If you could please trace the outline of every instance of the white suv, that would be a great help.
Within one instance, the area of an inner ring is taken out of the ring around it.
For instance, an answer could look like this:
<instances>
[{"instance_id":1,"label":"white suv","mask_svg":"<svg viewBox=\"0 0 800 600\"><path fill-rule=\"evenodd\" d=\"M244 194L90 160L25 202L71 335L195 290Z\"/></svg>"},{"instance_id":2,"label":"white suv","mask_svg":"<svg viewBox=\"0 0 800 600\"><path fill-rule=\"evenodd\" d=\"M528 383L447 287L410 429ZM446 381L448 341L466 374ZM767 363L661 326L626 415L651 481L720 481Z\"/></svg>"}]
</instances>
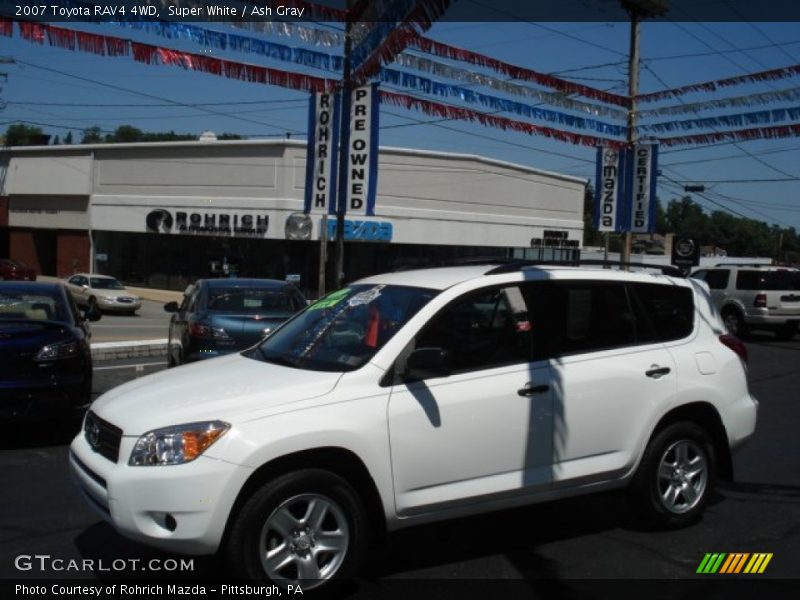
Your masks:
<instances>
[{"instance_id":1,"label":"white suv","mask_svg":"<svg viewBox=\"0 0 800 600\"><path fill-rule=\"evenodd\" d=\"M164 372L120 386L95 401L85 419L84 431L71 443L71 471L91 504L125 536L174 552L208 555L222 549L237 575L287 584L326 585L352 575L374 533L421 523L614 488L628 488L642 513L661 526L686 525L701 516L716 478L732 478L731 452L754 433L758 404L747 389L744 345L726 333L703 282L652 273L596 269L487 264L400 272L363 279L312 304L256 346L244 352Z\"/></svg>"},{"instance_id":2,"label":"white suv","mask_svg":"<svg viewBox=\"0 0 800 600\"><path fill-rule=\"evenodd\" d=\"M712 268L696 270L691 277L707 282L711 295L729 331L739 337L744 338L751 329L772 331L779 339L789 340L797 333L800 322L800 270L781 267L759 265L721 264Z\"/></svg>"}]
</instances>

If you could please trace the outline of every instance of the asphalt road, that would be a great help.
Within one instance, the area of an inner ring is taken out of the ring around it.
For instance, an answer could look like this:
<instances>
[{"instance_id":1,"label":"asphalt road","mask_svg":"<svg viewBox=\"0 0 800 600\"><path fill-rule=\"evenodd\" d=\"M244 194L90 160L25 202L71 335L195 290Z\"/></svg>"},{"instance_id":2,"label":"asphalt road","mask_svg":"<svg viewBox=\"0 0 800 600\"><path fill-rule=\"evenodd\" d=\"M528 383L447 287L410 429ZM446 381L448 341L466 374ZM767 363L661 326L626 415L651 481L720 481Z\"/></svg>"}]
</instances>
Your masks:
<instances>
[{"instance_id":1,"label":"asphalt road","mask_svg":"<svg viewBox=\"0 0 800 600\"><path fill-rule=\"evenodd\" d=\"M646 531L631 523L620 494L603 494L419 527L391 534L385 544L373 554L362 578L344 591L360 598L412 597L462 598L470 592L472 596L608 598L626 595L603 586L625 584L628 596L647 597L686 596L673 590L676 585L699 583L702 598L762 596L766 598L795 596L800 587L800 446L797 432L800 415L800 339L779 343L767 335L749 341L751 389L761 402L757 435L735 458L736 482L720 487L700 524L678 531ZM86 577L107 580L126 576L145 583L165 575L151 572L89 573L18 571L14 559L21 555L45 554L65 559L126 559L175 558L121 538L91 511L69 480L66 463L68 441L73 433L64 425L48 430L19 428L5 434L0 442L0 547L0 578L25 577L53 578ZM775 554L765 573L751 579L694 574L705 554L715 552L769 552ZM120 383L165 367L159 360L97 365L95 385L98 394ZM224 564L215 557L195 558L193 571L169 574L188 584L225 576Z\"/></svg>"},{"instance_id":2,"label":"asphalt road","mask_svg":"<svg viewBox=\"0 0 800 600\"><path fill-rule=\"evenodd\" d=\"M147 300L143 300L141 309L134 315L120 315L109 313L104 313L99 321L91 323L92 343L137 340L166 339L168 335L169 321L171 315L163 310L164 303Z\"/></svg>"}]
</instances>

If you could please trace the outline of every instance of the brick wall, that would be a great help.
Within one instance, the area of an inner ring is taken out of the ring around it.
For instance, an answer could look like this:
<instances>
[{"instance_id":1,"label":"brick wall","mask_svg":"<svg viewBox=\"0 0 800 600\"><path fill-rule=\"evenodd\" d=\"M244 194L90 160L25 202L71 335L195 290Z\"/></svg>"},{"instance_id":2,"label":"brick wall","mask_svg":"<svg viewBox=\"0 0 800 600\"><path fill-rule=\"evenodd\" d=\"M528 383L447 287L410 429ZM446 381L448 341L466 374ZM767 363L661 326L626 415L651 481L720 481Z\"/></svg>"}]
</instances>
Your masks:
<instances>
[{"instance_id":1,"label":"brick wall","mask_svg":"<svg viewBox=\"0 0 800 600\"><path fill-rule=\"evenodd\" d=\"M89 272L90 248L89 237L86 232L78 231L59 231L57 237L57 277L68 277L77 272Z\"/></svg>"}]
</instances>

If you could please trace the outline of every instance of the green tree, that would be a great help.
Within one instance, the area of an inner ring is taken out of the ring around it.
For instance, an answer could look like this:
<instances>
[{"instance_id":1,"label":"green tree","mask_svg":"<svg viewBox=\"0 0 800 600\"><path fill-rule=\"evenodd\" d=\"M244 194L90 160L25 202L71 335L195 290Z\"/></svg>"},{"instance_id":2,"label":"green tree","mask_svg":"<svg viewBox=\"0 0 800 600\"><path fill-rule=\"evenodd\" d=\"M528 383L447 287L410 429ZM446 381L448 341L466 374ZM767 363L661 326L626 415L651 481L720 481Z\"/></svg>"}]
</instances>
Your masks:
<instances>
[{"instance_id":1,"label":"green tree","mask_svg":"<svg viewBox=\"0 0 800 600\"><path fill-rule=\"evenodd\" d=\"M113 134L106 136L106 142L127 143L132 143L144 141L144 133L139 129L130 125L122 125L117 128Z\"/></svg>"},{"instance_id":2,"label":"green tree","mask_svg":"<svg viewBox=\"0 0 800 600\"><path fill-rule=\"evenodd\" d=\"M62 142L66 145L72 145L73 143L73 135L71 131L69 131Z\"/></svg>"},{"instance_id":3,"label":"green tree","mask_svg":"<svg viewBox=\"0 0 800 600\"><path fill-rule=\"evenodd\" d=\"M17 146L46 145L49 141L49 135L44 135L41 128L20 123L15 123L8 127L4 137L6 146Z\"/></svg>"},{"instance_id":4,"label":"green tree","mask_svg":"<svg viewBox=\"0 0 800 600\"><path fill-rule=\"evenodd\" d=\"M102 135L102 131L99 126L94 126L83 130L82 135L81 144L96 144L101 143L105 140Z\"/></svg>"}]
</instances>

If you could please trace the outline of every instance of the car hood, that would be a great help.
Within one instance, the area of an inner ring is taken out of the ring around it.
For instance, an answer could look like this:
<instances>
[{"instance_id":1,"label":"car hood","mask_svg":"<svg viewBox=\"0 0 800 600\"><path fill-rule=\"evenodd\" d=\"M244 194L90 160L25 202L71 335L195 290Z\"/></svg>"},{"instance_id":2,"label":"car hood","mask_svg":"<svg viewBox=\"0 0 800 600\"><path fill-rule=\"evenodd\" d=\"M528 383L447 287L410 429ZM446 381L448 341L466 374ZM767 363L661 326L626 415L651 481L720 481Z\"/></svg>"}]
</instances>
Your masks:
<instances>
[{"instance_id":1,"label":"car hood","mask_svg":"<svg viewBox=\"0 0 800 600\"><path fill-rule=\"evenodd\" d=\"M207 360L154 374L122 385L106 393L93 403L91 408L98 416L123 429L124 435L139 435L156 428L199 421L222 420L235 424L286 409L287 405L298 403L326 395L335 387L342 374L333 372L312 372L259 361L234 354L219 358Z\"/></svg>"}]
</instances>

